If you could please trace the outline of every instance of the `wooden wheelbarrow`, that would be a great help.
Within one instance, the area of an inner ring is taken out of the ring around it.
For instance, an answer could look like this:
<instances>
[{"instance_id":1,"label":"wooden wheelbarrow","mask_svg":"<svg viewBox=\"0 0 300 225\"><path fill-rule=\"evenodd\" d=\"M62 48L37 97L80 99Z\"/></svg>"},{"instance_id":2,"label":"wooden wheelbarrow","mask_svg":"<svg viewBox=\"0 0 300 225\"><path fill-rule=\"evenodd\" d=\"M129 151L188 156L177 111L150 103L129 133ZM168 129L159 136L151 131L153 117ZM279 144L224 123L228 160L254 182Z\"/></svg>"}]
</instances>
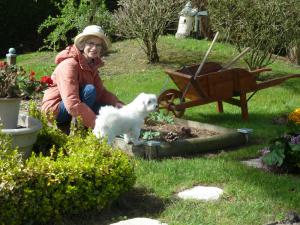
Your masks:
<instances>
[{"instance_id":1,"label":"wooden wheelbarrow","mask_svg":"<svg viewBox=\"0 0 300 225\"><path fill-rule=\"evenodd\" d=\"M246 120L248 119L248 108L247 103L255 93L259 90L274 86L280 84L284 81L291 78L300 77L300 74L294 74L262 82L257 82L256 78L259 73L266 71L270 71L272 69L260 69L253 71L248 71L241 68L223 69L220 64L213 62L208 62L203 65L199 74L196 71L199 65L190 66L176 71L168 70L165 71L174 82L178 89L169 89L164 91L159 95L158 100L160 107L172 112L177 117L181 117L184 113L186 108L206 104L217 101L218 111L223 113L223 102L235 105L241 108L242 118ZM248 98L247 97L247 93L252 93ZM194 74L198 74L195 78Z\"/></svg>"}]
</instances>

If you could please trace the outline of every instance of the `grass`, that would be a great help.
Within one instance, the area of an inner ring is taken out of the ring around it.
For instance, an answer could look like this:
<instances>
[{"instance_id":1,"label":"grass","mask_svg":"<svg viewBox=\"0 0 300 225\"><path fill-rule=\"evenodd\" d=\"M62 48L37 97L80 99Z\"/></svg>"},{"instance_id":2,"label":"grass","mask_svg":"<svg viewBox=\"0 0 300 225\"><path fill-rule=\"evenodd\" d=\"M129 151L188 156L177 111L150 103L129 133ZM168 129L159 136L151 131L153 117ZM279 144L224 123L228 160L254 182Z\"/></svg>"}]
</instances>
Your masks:
<instances>
[{"instance_id":1,"label":"grass","mask_svg":"<svg viewBox=\"0 0 300 225\"><path fill-rule=\"evenodd\" d=\"M149 161L140 159L136 160L137 181L134 191L124 196L118 201L101 213L92 212L72 217L66 217L63 224L106 224L126 218L137 217L149 217L158 219L169 224L180 225L216 225L236 225L240 224L249 225L262 224L282 219L288 211L294 211L300 214L300 180L299 176L273 174L244 166L239 161L244 159L258 156L259 149L268 144L269 140L283 133L287 127L283 125L273 124L272 119L283 114L287 114L300 106L300 79L290 79L281 85L261 90L248 102L250 121L242 121L239 107L224 104L224 114L216 113L216 104L208 104L187 109L184 118L231 128L249 127L254 130L250 144L242 147L220 152L214 155L196 156L188 158L177 158ZM177 69L182 66L200 62L209 46L209 42L204 40L184 39L176 39L172 36L165 36L160 39L158 46L161 63L154 65L147 64L144 54L135 40L129 40L113 43L113 52L105 58L107 64L100 71L107 88L113 92L125 102L129 102L140 92L149 92L159 94L163 88L171 88L175 85L166 79L165 68ZM224 189L225 193L220 201L214 202L182 201L175 197L175 193L198 184L218 186ZM55 54L51 52L37 52L18 56L18 63L29 69L36 71L38 75L49 75L53 71ZM209 56L208 61L217 61L224 65L238 54L230 44L216 43L212 52ZM300 73L300 68L289 63L285 60L278 60L270 66L274 70L265 77L276 77L292 73ZM245 63L239 61L235 66L246 67Z\"/></svg>"}]
</instances>

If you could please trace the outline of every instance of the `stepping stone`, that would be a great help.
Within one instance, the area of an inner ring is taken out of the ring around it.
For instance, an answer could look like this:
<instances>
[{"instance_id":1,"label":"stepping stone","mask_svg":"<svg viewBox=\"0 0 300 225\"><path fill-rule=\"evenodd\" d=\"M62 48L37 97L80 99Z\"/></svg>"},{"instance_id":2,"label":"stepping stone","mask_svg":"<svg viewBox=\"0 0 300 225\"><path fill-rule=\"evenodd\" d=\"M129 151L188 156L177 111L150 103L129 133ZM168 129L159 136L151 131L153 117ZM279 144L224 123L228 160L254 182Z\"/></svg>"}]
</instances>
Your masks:
<instances>
[{"instance_id":1,"label":"stepping stone","mask_svg":"<svg viewBox=\"0 0 300 225\"><path fill-rule=\"evenodd\" d=\"M127 220L126 220L111 224L109 225L168 225L165 223L161 223L160 221L152 219L146 218L135 218Z\"/></svg>"},{"instance_id":2,"label":"stepping stone","mask_svg":"<svg viewBox=\"0 0 300 225\"><path fill-rule=\"evenodd\" d=\"M214 200L218 200L223 193L223 190L219 188L215 187L199 186L195 186L197 187L194 187L178 193L178 196L183 199L192 199L208 201Z\"/></svg>"},{"instance_id":3,"label":"stepping stone","mask_svg":"<svg viewBox=\"0 0 300 225\"><path fill-rule=\"evenodd\" d=\"M254 159L248 159L250 160L241 161L242 163L250 167L259 168L264 168L264 166L262 162L261 158L256 158Z\"/></svg>"}]
</instances>

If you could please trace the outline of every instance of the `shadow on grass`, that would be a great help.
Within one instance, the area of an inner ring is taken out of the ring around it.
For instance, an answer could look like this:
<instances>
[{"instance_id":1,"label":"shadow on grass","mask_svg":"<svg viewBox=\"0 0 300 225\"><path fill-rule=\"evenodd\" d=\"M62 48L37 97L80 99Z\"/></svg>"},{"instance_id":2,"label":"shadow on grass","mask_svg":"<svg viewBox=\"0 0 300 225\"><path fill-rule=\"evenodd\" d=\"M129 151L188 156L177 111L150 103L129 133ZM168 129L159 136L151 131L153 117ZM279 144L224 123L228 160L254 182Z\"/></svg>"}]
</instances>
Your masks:
<instances>
[{"instance_id":1,"label":"shadow on grass","mask_svg":"<svg viewBox=\"0 0 300 225\"><path fill-rule=\"evenodd\" d=\"M129 192L124 194L117 200L108 207L104 209L100 212L93 211L85 213L78 215L65 217L63 220L62 225L108 225L119 221L137 217L146 217L153 218L157 217L159 213L163 211L166 207L170 200L158 198L148 190L141 188L135 188Z\"/></svg>"},{"instance_id":2,"label":"shadow on grass","mask_svg":"<svg viewBox=\"0 0 300 225\"><path fill-rule=\"evenodd\" d=\"M243 120L240 113L232 113L228 112L220 113L207 113L198 111L198 112L194 111L185 115L185 119L208 123L233 129L244 128L249 128L253 130L251 137L255 139L253 143L260 144L267 141L271 138L284 134L288 126L284 123L281 124L276 122L280 116L286 115L286 112L271 113L271 112L260 113L254 112L249 111L249 120Z\"/></svg>"}]
</instances>

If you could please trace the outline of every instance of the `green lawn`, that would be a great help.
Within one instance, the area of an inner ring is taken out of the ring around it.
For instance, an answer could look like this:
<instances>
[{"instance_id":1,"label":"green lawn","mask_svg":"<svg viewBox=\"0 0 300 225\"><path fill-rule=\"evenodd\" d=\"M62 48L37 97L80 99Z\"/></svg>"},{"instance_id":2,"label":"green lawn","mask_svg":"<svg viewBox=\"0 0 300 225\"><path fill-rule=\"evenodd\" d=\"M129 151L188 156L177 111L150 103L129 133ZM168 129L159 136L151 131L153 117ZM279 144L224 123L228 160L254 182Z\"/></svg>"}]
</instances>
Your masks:
<instances>
[{"instance_id":1,"label":"green lawn","mask_svg":"<svg viewBox=\"0 0 300 225\"><path fill-rule=\"evenodd\" d=\"M213 155L197 156L186 158L175 158L149 161L140 159L136 160L136 171L137 175L136 190L121 199L106 210L100 213L93 212L70 218L65 219L64 224L104 224L121 219L135 217L147 217L156 218L171 225L213 225L217 224L230 225L258 225L284 218L285 214L289 211L300 213L300 180L299 175L279 175L247 167L241 164L239 160L258 156L260 149L268 144L269 140L285 132L286 126L271 123L273 118L290 112L300 107L300 79L290 79L281 85L259 91L254 96L248 103L249 113L249 121L242 120L239 108L225 103L223 115L216 112L216 104L210 104L191 108L186 111L184 118L231 128L249 127L254 130L250 144L239 148L229 149ZM100 72L107 88L118 95L125 102L130 102L139 92L149 92L157 94L161 92L167 77L164 72L165 68L177 69L182 66L200 62L209 46L209 42L204 40L184 39L176 39L172 36L163 36L158 43L160 63L155 65L148 64L138 42L131 40L121 41L113 44L113 52L105 58L106 65ZM218 186L224 189L225 193L220 201L214 202L182 201L176 198L174 193L198 184ZM54 52L37 52L18 56L18 63L28 69L36 71L38 76L49 75L54 67ZM224 65L236 56L237 52L228 44L216 43L207 61L217 61ZM270 66L274 70L265 76L277 77L292 73L300 73L300 68L283 60L278 60ZM165 88L175 87L172 82L168 81ZM244 63L240 60L235 66L245 67Z\"/></svg>"}]
</instances>

